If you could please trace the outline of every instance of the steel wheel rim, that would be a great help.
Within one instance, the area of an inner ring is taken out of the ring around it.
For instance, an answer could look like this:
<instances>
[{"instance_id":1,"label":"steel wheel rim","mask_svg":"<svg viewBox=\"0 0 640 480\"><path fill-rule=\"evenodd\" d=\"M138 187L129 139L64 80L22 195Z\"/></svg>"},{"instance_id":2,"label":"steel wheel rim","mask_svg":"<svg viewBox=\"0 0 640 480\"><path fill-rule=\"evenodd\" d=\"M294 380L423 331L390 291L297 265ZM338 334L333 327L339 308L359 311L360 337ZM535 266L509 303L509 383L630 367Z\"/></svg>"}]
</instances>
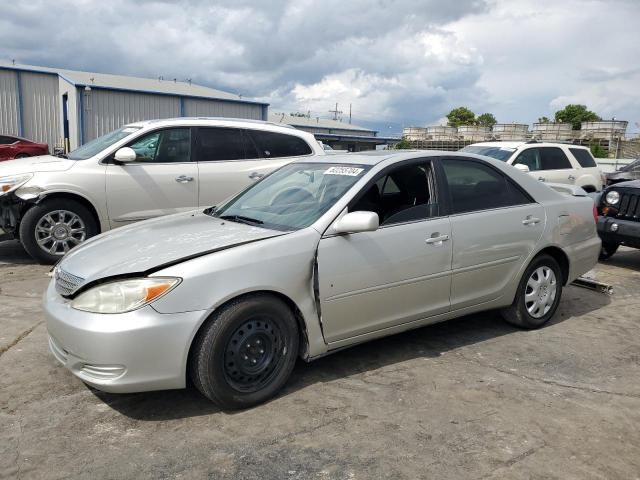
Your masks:
<instances>
[{"instance_id":1,"label":"steel wheel rim","mask_svg":"<svg viewBox=\"0 0 640 480\"><path fill-rule=\"evenodd\" d=\"M65 254L74 247L83 242L86 238L86 225L79 215L73 212L65 210L54 210L42 216L35 226L35 236L36 242L41 249L51 255L61 256Z\"/></svg>"},{"instance_id":2,"label":"steel wheel rim","mask_svg":"<svg viewBox=\"0 0 640 480\"><path fill-rule=\"evenodd\" d=\"M246 393L256 392L266 386L279 371L280 367L283 363L286 352L284 339L280 328L273 318L266 316L255 316L242 323L231 336L227 344L224 357L224 375L230 386L239 391Z\"/></svg>"},{"instance_id":3,"label":"steel wheel rim","mask_svg":"<svg viewBox=\"0 0 640 480\"><path fill-rule=\"evenodd\" d=\"M558 286L556 276L553 270L547 266L541 266L534 270L531 274L526 284L524 300L525 306L529 315L536 319L541 318L547 314L551 309L556 299Z\"/></svg>"}]
</instances>

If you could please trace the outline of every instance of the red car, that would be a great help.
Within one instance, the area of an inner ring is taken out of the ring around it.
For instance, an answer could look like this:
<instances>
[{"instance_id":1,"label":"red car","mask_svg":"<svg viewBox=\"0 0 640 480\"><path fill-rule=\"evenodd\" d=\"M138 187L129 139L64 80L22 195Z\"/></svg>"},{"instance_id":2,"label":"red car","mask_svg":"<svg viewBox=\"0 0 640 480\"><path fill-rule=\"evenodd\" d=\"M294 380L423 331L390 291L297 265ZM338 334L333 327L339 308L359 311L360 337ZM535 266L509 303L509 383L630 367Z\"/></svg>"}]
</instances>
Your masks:
<instances>
[{"instance_id":1,"label":"red car","mask_svg":"<svg viewBox=\"0 0 640 480\"><path fill-rule=\"evenodd\" d=\"M38 143L19 137L7 135L0 135L0 161L2 161L17 158L21 158L40 155L45 155L49 153L49 148L47 143Z\"/></svg>"}]
</instances>

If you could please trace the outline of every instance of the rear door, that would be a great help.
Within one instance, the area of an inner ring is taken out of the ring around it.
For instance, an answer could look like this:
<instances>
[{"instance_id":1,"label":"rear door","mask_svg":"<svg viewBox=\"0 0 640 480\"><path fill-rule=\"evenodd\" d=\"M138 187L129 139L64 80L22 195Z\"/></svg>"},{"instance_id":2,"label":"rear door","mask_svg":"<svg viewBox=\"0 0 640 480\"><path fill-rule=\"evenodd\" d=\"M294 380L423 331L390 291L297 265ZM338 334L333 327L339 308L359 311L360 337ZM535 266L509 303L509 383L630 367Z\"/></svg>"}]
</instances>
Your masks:
<instances>
[{"instance_id":1,"label":"rear door","mask_svg":"<svg viewBox=\"0 0 640 480\"><path fill-rule=\"evenodd\" d=\"M117 166L110 158L106 163L106 185L107 207L112 228L131 222L194 209L197 203L197 167L191 160L191 129L187 127L178 127L157 130L148 133L134 140L127 145L136 152L137 158L135 162Z\"/></svg>"},{"instance_id":2,"label":"rear door","mask_svg":"<svg viewBox=\"0 0 640 480\"><path fill-rule=\"evenodd\" d=\"M580 186L594 186L598 191L602 189L604 185L604 181L601 169L598 166L589 149L585 148L570 148L568 150L580 167L577 171L576 182L574 182Z\"/></svg>"},{"instance_id":3,"label":"rear door","mask_svg":"<svg viewBox=\"0 0 640 480\"><path fill-rule=\"evenodd\" d=\"M536 246L544 230L545 220L545 209L535 202L510 179L501 172L481 160L451 157L443 160L442 164L450 201L450 217L453 248L452 255L451 309L455 310L483 303L499 298L509 282L515 281L517 273Z\"/></svg>"},{"instance_id":4,"label":"rear door","mask_svg":"<svg viewBox=\"0 0 640 480\"><path fill-rule=\"evenodd\" d=\"M332 343L446 312L449 308L451 249L449 218L439 216L438 202L429 161L422 160L399 166L380 174L375 183L367 185L349 207L349 211L375 211L380 219L380 226L376 231L341 235L326 234L321 240L318 249L319 291L323 326L326 342Z\"/></svg>"},{"instance_id":5,"label":"rear door","mask_svg":"<svg viewBox=\"0 0 640 480\"><path fill-rule=\"evenodd\" d=\"M199 182L198 205L204 207L218 204L279 167L294 160L299 156L311 154L311 149L304 140L295 136L256 130L220 127L201 127L196 130L194 145L194 152L198 170Z\"/></svg>"}]
</instances>

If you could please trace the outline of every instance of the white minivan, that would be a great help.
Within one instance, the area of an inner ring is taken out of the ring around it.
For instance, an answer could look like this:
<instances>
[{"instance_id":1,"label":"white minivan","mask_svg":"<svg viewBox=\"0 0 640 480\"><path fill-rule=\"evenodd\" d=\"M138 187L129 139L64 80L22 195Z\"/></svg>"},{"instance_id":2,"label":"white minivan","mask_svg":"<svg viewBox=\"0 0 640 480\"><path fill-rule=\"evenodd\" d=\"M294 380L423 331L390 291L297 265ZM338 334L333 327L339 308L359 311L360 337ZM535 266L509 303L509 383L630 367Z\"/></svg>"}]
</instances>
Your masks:
<instances>
[{"instance_id":1,"label":"white minivan","mask_svg":"<svg viewBox=\"0 0 640 480\"><path fill-rule=\"evenodd\" d=\"M287 163L303 157L325 154L312 134L286 126L257 121L215 118L177 118L132 123L96 139L61 157L44 156L0 162L0 240L17 237L31 256L43 263L54 263L73 247L97 234L132 222L213 205L238 192L254 181Z\"/></svg>"}]
</instances>

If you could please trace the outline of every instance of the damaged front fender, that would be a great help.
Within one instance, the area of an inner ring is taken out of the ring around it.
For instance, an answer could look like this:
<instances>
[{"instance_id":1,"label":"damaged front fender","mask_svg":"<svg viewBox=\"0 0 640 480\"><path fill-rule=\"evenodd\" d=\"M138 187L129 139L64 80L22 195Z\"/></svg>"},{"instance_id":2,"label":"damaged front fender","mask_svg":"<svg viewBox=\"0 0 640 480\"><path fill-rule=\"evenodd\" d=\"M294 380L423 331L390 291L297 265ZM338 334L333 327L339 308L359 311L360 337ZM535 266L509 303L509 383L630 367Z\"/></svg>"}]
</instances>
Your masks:
<instances>
[{"instance_id":1,"label":"damaged front fender","mask_svg":"<svg viewBox=\"0 0 640 480\"><path fill-rule=\"evenodd\" d=\"M28 190L25 195L18 196L17 191L5 194L0 196L0 240L5 240L18 238L18 229L20 221L26 211L30 206L38 201L40 195Z\"/></svg>"}]
</instances>

